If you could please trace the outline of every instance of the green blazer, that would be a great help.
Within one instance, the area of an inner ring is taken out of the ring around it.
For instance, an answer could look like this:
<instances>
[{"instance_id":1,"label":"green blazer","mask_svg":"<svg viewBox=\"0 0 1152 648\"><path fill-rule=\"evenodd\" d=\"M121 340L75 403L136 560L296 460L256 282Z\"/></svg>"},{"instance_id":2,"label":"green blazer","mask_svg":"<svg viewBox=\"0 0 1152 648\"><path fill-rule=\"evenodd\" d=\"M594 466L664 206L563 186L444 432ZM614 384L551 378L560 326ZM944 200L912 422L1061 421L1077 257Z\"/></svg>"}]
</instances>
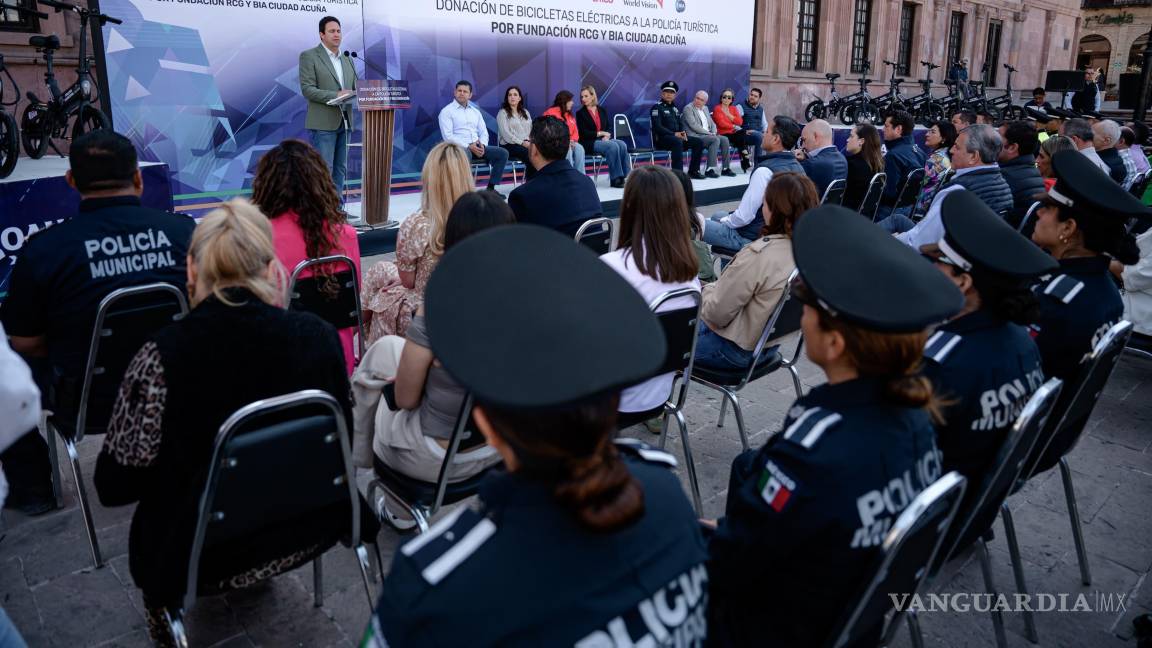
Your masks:
<instances>
[{"instance_id":1,"label":"green blazer","mask_svg":"<svg viewBox=\"0 0 1152 648\"><path fill-rule=\"evenodd\" d=\"M352 104L345 104L341 107L326 105L326 102L336 98L342 89L356 90L356 71L349 58L343 56L337 57L341 64L344 80L343 89L337 79L335 70L324 46L320 44L313 48L301 52L299 56L299 78L302 94L308 101L305 129L330 131L340 129L342 122L340 111L344 109L350 128L352 124Z\"/></svg>"}]
</instances>

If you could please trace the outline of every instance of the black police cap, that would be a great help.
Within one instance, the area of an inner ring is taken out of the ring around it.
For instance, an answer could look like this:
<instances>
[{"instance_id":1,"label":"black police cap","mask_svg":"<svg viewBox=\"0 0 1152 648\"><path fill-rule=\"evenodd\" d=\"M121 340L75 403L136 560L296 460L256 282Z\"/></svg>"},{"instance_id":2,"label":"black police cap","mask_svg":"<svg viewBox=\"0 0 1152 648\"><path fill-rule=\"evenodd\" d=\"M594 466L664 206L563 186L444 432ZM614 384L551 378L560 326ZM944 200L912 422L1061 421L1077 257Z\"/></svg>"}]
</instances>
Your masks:
<instances>
[{"instance_id":1,"label":"black police cap","mask_svg":"<svg viewBox=\"0 0 1152 648\"><path fill-rule=\"evenodd\" d=\"M1053 154L1051 165L1057 182L1047 194L1036 194L1035 199L1060 204L1072 209L1081 216L1098 217L1124 222L1131 218L1152 218L1152 209L1144 205L1079 151L1064 150Z\"/></svg>"},{"instance_id":2,"label":"black police cap","mask_svg":"<svg viewBox=\"0 0 1152 648\"><path fill-rule=\"evenodd\" d=\"M654 375L663 363L667 347L661 325L636 290L587 248L549 229L531 225L512 225L485 230L459 243L443 256L429 281L425 294L426 319L433 352L449 373L479 401L503 408L557 408L634 384Z\"/></svg>"},{"instance_id":3,"label":"black police cap","mask_svg":"<svg viewBox=\"0 0 1152 648\"><path fill-rule=\"evenodd\" d=\"M839 206L826 205L813 208L799 219L793 235L793 253L807 292L825 310L832 316L870 330L895 333L920 331L929 326L943 322L962 308L964 299L956 286L941 273L926 271L927 266L919 254L855 212Z\"/></svg>"},{"instance_id":4,"label":"black police cap","mask_svg":"<svg viewBox=\"0 0 1152 648\"><path fill-rule=\"evenodd\" d=\"M678 84L674 81L669 80L663 83L661 87L661 91L670 91L678 93L679 89Z\"/></svg>"},{"instance_id":5,"label":"black police cap","mask_svg":"<svg viewBox=\"0 0 1152 648\"><path fill-rule=\"evenodd\" d=\"M1009 225L972 191L954 191L945 196L940 207L944 233L938 244L942 252L953 262L966 271L976 269L1017 278L1036 277L1058 269L1058 263Z\"/></svg>"},{"instance_id":6,"label":"black police cap","mask_svg":"<svg viewBox=\"0 0 1152 648\"><path fill-rule=\"evenodd\" d=\"M1051 121L1052 117L1045 111L1030 106L1025 108L1026 116L1031 119L1043 124L1046 124Z\"/></svg>"}]
</instances>

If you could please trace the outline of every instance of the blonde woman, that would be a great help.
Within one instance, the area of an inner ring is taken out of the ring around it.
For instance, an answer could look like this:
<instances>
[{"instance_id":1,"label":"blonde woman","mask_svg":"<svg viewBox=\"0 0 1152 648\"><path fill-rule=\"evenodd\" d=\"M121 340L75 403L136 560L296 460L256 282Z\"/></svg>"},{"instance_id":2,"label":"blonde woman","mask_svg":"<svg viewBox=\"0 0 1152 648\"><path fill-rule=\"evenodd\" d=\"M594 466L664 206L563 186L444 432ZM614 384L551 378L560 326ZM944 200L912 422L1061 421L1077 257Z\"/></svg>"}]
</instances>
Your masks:
<instances>
[{"instance_id":1,"label":"blonde woman","mask_svg":"<svg viewBox=\"0 0 1152 648\"><path fill-rule=\"evenodd\" d=\"M413 315L422 303L425 286L444 249L444 225L450 210L460 196L474 189L468 153L462 148L447 141L435 146L429 153L424 164L421 177L422 184L421 207L401 224L398 234L395 261L383 261L370 268L365 275L362 292L367 346L385 335L403 335L407 330Z\"/></svg>"},{"instance_id":2,"label":"blonde woman","mask_svg":"<svg viewBox=\"0 0 1152 648\"><path fill-rule=\"evenodd\" d=\"M627 176L631 171L632 167L627 145L623 140L613 139L611 131L612 126L610 117L598 104L598 98L595 88L590 85L584 85L580 92L581 109L576 113L576 119L579 141L587 156L600 155L604 156L609 167L610 185L615 188L623 188Z\"/></svg>"},{"instance_id":3,"label":"blonde woman","mask_svg":"<svg viewBox=\"0 0 1152 648\"><path fill-rule=\"evenodd\" d=\"M207 215L194 230L187 262L188 291L193 309L189 315L154 334L136 354L125 373L95 470L95 487L105 507L136 504L129 543L129 565L134 582L142 591L150 633L156 645L169 645L163 611L180 603L187 587L187 567L199 502L216 432L234 411L254 401L306 389L320 389L332 395L350 412L350 390L340 339L335 328L311 314L282 309L284 273L274 251L271 224L261 212L243 200L233 201ZM246 538L242 544L210 547L201 558L199 591L206 594L247 586L310 561L334 545L342 531L339 524L314 524L318 516L347 516L337 509L309 513L309 520L291 521L262 538Z\"/></svg>"}]
</instances>

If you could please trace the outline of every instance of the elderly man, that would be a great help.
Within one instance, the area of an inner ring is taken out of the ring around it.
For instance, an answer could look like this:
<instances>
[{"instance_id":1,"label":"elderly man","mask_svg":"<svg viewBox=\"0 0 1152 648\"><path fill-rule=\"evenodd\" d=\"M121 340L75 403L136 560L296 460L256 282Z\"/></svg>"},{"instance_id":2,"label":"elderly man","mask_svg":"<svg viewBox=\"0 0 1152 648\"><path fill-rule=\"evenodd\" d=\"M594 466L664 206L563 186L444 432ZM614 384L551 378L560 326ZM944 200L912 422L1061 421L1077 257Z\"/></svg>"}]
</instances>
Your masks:
<instances>
[{"instance_id":1,"label":"elderly man","mask_svg":"<svg viewBox=\"0 0 1152 648\"><path fill-rule=\"evenodd\" d=\"M720 156L721 175L734 177L735 173L730 170L730 144L728 138L718 134L716 125L707 106L709 96L707 92L700 90L695 93L693 101L682 109L681 116L685 131L689 135L700 139L707 151L707 159L705 176L711 178L719 177L716 171L718 151Z\"/></svg>"},{"instance_id":2,"label":"elderly man","mask_svg":"<svg viewBox=\"0 0 1152 648\"><path fill-rule=\"evenodd\" d=\"M1074 118L1068 120L1061 125L1060 134L1069 137L1076 146L1079 151L1087 157L1106 174L1111 174L1111 168L1101 158L1094 147L1094 134L1092 126L1088 120L1083 118Z\"/></svg>"},{"instance_id":3,"label":"elderly man","mask_svg":"<svg viewBox=\"0 0 1152 648\"><path fill-rule=\"evenodd\" d=\"M847 162L845 156L833 145L833 132L828 122L822 119L816 119L804 126L801 136L802 151L798 152L797 156L803 169L816 186L818 194L823 196L827 188L833 181L847 179Z\"/></svg>"},{"instance_id":4,"label":"elderly man","mask_svg":"<svg viewBox=\"0 0 1152 648\"><path fill-rule=\"evenodd\" d=\"M1123 185L1127 175L1127 169L1116 147L1120 144L1121 129L1118 123L1109 119L1097 121L1092 127L1093 135L1092 145L1101 159L1106 163L1109 176L1118 183Z\"/></svg>"},{"instance_id":5,"label":"elderly man","mask_svg":"<svg viewBox=\"0 0 1152 648\"><path fill-rule=\"evenodd\" d=\"M937 243L944 235L941 217L941 205L944 197L953 192L964 190L971 191L994 211L1001 214L1010 210L1014 202L1011 189L1001 174L997 161L1002 147L1002 140L997 130L988 125L974 124L959 135L950 152L954 175L935 195L924 219L908 231L896 235L898 239L918 250L923 245Z\"/></svg>"}]
</instances>

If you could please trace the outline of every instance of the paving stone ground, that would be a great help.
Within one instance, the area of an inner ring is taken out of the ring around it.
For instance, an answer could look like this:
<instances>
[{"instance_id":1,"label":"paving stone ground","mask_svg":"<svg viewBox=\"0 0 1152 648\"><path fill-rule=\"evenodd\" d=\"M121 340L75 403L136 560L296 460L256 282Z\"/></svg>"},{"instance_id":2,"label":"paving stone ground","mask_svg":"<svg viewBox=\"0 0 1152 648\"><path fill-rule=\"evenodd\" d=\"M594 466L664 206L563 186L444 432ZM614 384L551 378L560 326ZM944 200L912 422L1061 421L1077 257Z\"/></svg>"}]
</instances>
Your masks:
<instances>
[{"instance_id":1,"label":"paving stone ground","mask_svg":"<svg viewBox=\"0 0 1152 648\"><path fill-rule=\"evenodd\" d=\"M1123 597L1124 606L1105 611L1036 613L1041 646L1081 647L1135 646L1130 619L1152 610L1152 514L1152 361L1125 355L1100 399L1083 439L1070 458L1093 579L1091 586L1082 587L1059 474L1050 470L1010 500L1031 591L1070 597L1086 593L1095 608L1098 594ZM132 508L105 509L95 503L94 515L107 565L93 570L70 473L65 472L66 507L32 520L6 510L0 532L0 603L33 648L56 646L148 646L141 601L128 570L127 537ZM353 556L341 546L323 556L324 604L313 608L313 572L307 566L252 588L200 600L186 621L194 646L304 646L310 648L356 645L369 616L369 606ZM686 418L701 485L705 516L714 517L723 512L731 460L741 449L731 412L722 428L716 427L720 402L715 393L694 385L689 395ZM760 445L779 425L796 395L790 379L780 372L750 384L740 395L750 443ZM987 613L952 611L921 614L921 623L928 646L962 647L995 645ZM969 554L952 561L938 577L932 591L939 593L975 593L984 591L978 562ZM1016 591L1000 525L990 548L994 577L1002 593ZM91 478L100 439L89 439L80 445L84 478L94 496ZM1021 614L1006 613L1005 622L1010 646L1028 646ZM387 528L377 538L386 568L402 538ZM806 389L825 381L822 371L803 358L798 367ZM628 433L650 441L656 438L639 427ZM674 434L667 447L679 456L682 446ZM910 646L906 632L900 632L894 646Z\"/></svg>"}]
</instances>

